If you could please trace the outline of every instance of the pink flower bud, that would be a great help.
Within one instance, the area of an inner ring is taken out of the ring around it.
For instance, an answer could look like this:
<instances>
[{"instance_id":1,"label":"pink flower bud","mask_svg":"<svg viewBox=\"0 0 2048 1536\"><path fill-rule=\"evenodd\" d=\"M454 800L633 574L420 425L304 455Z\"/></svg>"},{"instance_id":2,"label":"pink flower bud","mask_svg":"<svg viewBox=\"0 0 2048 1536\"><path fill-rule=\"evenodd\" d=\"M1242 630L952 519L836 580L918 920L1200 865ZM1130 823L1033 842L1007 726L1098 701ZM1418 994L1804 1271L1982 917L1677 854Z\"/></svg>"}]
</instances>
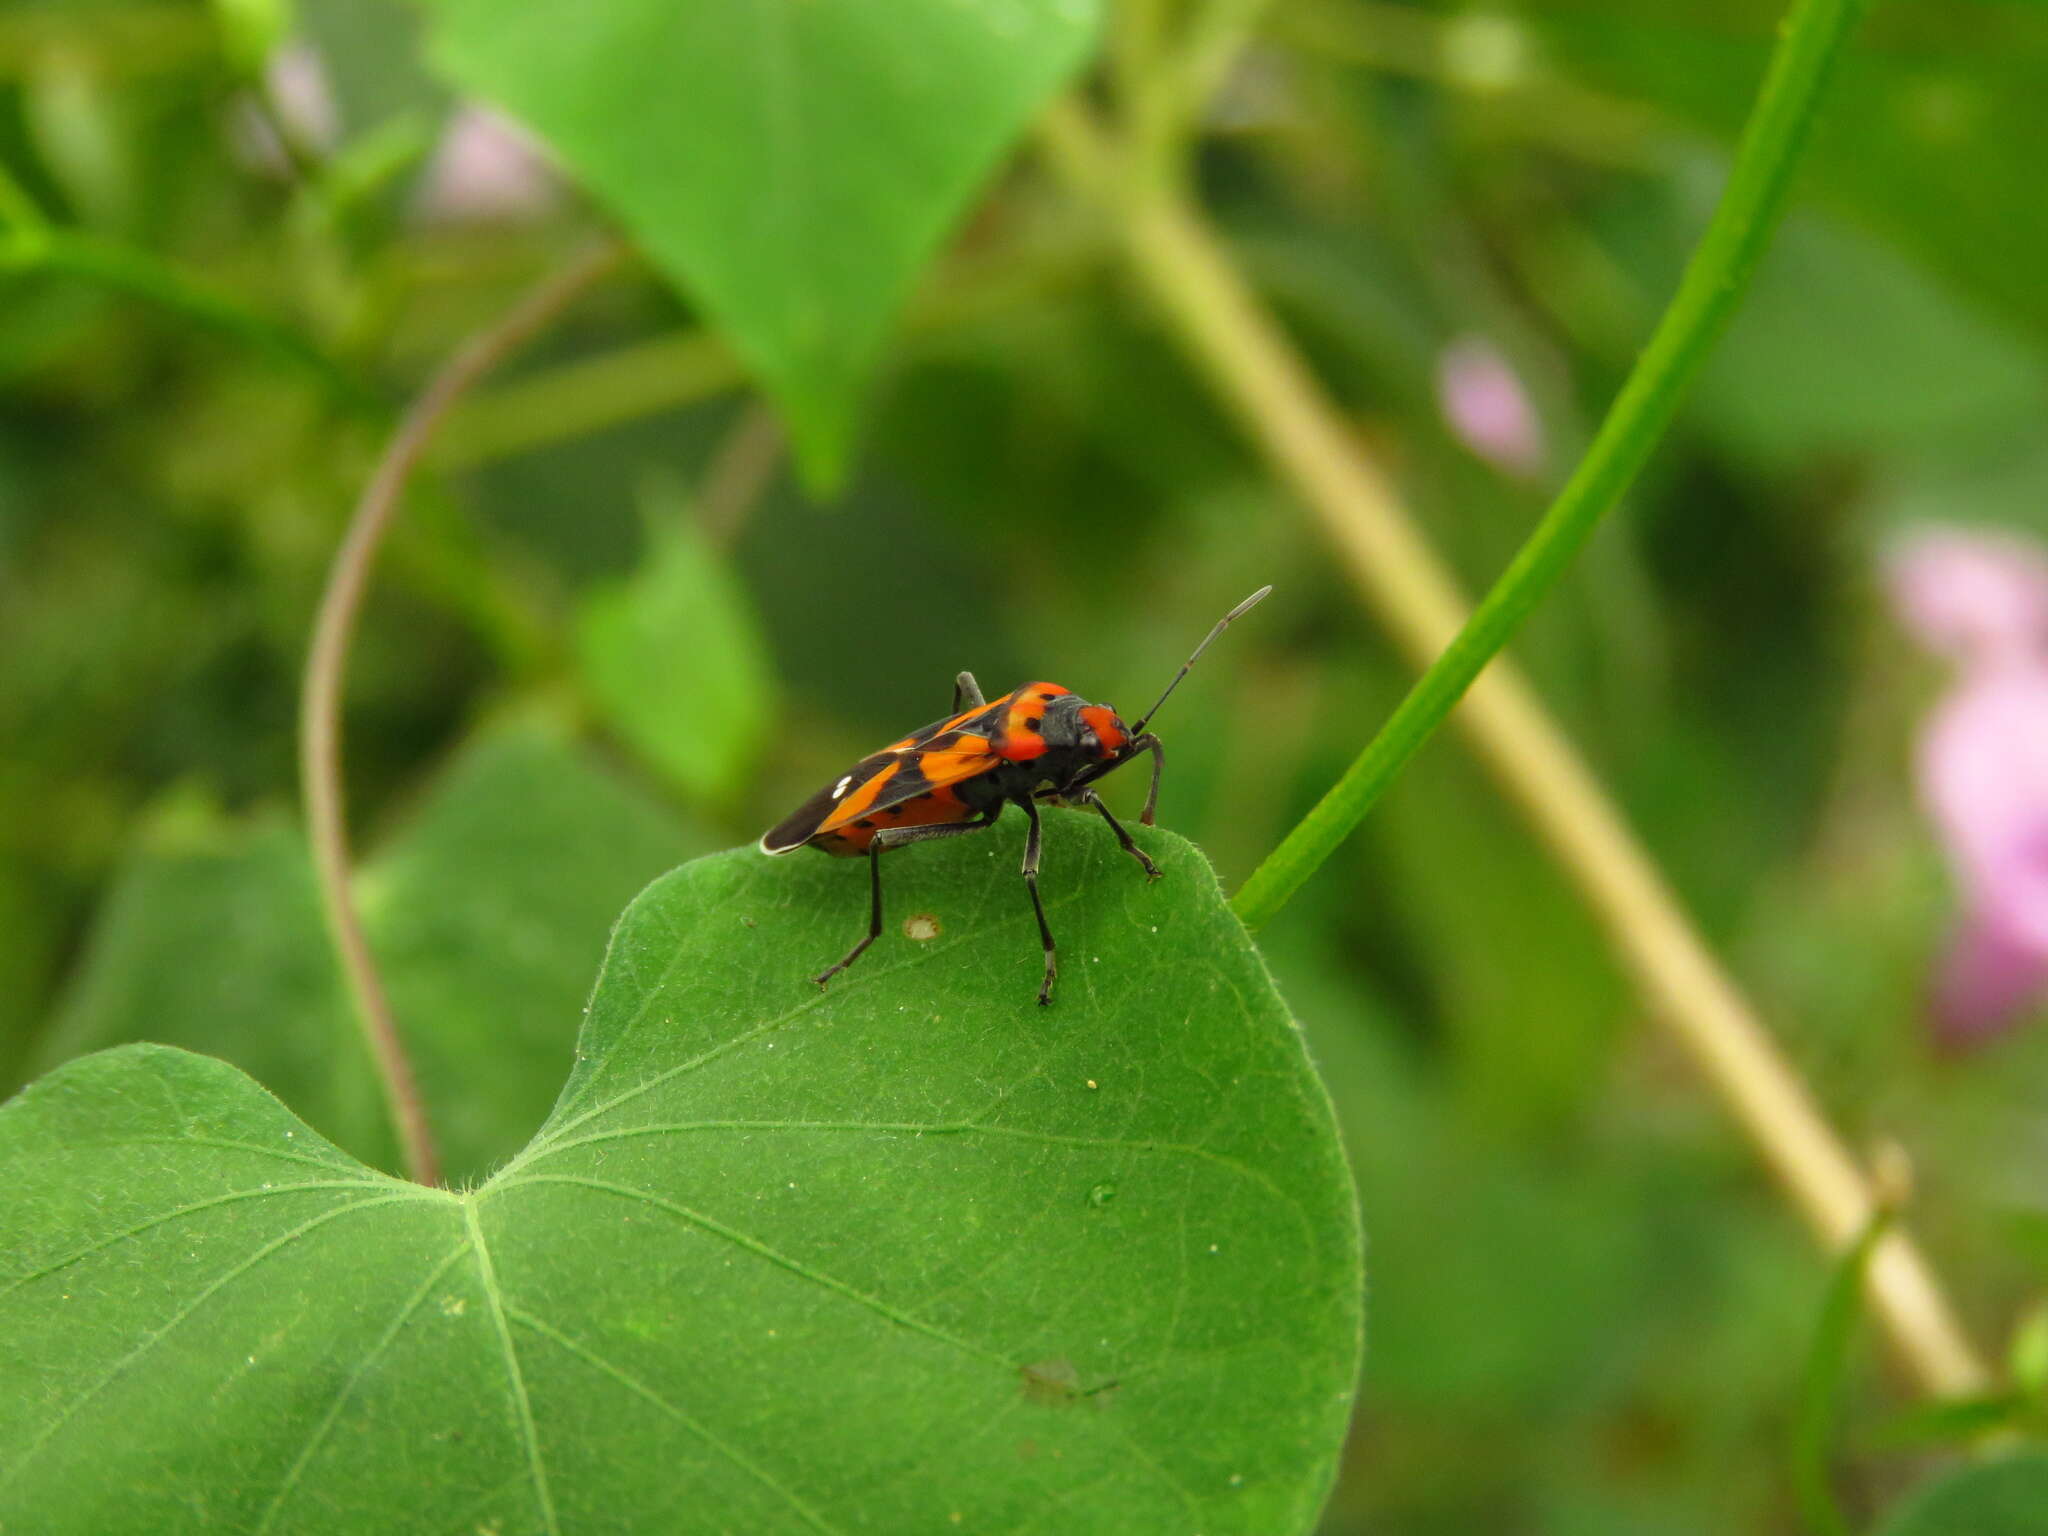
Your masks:
<instances>
[{"instance_id":1,"label":"pink flower bud","mask_svg":"<svg viewBox=\"0 0 2048 1536\"><path fill-rule=\"evenodd\" d=\"M465 104L450 117L423 180L416 207L427 220L457 223L516 222L542 216L555 204L560 183L532 138L513 121L485 107Z\"/></svg>"},{"instance_id":2,"label":"pink flower bud","mask_svg":"<svg viewBox=\"0 0 2048 1536\"><path fill-rule=\"evenodd\" d=\"M1450 429L1474 454L1516 478L1532 478L1542 470L1547 451L1541 425L1519 379L1500 352L1486 340L1468 335L1453 342L1440 354L1436 373L1439 408Z\"/></svg>"},{"instance_id":3,"label":"pink flower bud","mask_svg":"<svg viewBox=\"0 0 2048 1536\"><path fill-rule=\"evenodd\" d=\"M1966 667L2014 661L2037 662L2048 656L2048 556L2033 542L2008 532L1931 526L1913 531L1895 544L1886 560L1889 589L1900 620L1925 647Z\"/></svg>"}]
</instances>

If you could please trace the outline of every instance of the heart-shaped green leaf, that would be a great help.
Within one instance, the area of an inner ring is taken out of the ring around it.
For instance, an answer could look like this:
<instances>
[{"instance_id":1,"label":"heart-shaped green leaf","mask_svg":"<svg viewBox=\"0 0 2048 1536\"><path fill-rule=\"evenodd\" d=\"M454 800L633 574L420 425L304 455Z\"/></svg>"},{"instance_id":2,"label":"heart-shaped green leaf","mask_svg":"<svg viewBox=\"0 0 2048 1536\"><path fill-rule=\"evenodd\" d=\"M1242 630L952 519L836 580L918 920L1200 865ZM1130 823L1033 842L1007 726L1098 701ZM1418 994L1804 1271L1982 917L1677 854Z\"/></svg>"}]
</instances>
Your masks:
<instances>
[{"instance_id":1,"label":"heart-shaped green leaf","mask_svg":"<svg viewBox=\"0 0 2048 1536\"><path fill-rule=\"evenodd\" d=\"M813 481L837 474L855 403L891 319L942 235L1038 106L1089 54L1101 0L520 0L437 0L436 61L460 87L493 100L536 130L633 231L656 262L709 312L782 405Z\"/></svg>"},{"instance_id":2,"label":"heart-shaped green leaf","mask_svg":"<svg viewBox=\"0 0 2048 1536\"><path fill-rule=\"evenodd\" d=\"M1039 962L1011 829L893 861L891 927L862 962L821 995L804 977L844 948L864 919L865 871L858 863L730 852L684 866L639 897L616 930L563 1097L528 1149L473 1191L435 1192L379 1176L325 1143L233 1067L162 1047L129 1046L65 1066L0 1112L0 1529L46 1532L487 1531L1289 1532L1308 1529L1331 1480L1358 1362L1361 1279L1355 1209L1325 1096L1259 959L1198 854L1165 833L1141 834L1167 878L1149 886L1092 818L1052 813L1045 874L1066 968L1055 1007L1032 1005Z\"/></svg>"}]
</instances>

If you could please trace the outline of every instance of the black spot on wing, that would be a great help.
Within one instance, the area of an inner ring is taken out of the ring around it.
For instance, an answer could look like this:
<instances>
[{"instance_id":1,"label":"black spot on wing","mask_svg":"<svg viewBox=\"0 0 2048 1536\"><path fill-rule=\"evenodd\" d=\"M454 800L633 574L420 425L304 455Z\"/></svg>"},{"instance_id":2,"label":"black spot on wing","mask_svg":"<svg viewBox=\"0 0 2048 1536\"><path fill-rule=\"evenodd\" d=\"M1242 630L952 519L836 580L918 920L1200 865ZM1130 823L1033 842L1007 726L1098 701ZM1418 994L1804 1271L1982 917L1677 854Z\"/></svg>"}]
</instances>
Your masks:
<instances>
[{"instance_id":1,"label":"black spot on wing","mask_svg":"<svg viewBox=\"0 0 2048 1536\"><path fill-rule=\"evenodd\" d=\"M930 792L933 786L920 767L917 758L913 755L904 759L896 775L884 789L871 810L884 810Z\"/></svg>"}]
</instances>

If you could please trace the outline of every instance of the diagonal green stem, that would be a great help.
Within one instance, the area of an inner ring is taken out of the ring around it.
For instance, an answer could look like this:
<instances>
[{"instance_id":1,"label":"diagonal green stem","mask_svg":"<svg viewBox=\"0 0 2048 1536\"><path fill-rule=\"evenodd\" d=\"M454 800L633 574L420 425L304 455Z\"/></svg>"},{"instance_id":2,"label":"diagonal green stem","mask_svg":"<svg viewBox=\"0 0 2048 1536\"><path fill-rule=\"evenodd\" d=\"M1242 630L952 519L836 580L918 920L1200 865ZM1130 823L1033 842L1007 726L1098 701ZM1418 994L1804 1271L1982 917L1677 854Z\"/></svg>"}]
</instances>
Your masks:
<instances>
[{"instance_id":1,"label":"diagonal green stem","mask_svg":"<svg viewBox=\"0 0 2048 1536\"><path fill-rule=\"evenodd\" d=\"M1839 1260L1828 1285L1820 1319L1808 1352L1801 1400L1792 1438L1790 1471L1795 1494L1812 1536L1851 1536L1852 1529L1833 1491L1828 1462L1838 1433L1841 1401L1852 1363L1851 1350L1863 1310L1867 1273L1878 1244L1895 1220L1895 1209L1887 1204L1878 1205L1849 1249Z\"/></svg>"},{"instance_id":2,"label":"diagonal green stem","mask_svg":"<svg viewBox=\"0 0 2048 1536\"><path fill-rule=\"evenodd\" d=\"M1557 579L1636 475L1675 414L1680 397L1734 310L1782 212L1793 168L1810 131L1824 87L1866 0L1800 0L1778 45L1742 140L1723 196L1666 312L1576 471L1507 570L1341 779L1252 874L1234 898L1236 912L1254 929L1270 919L1349 834Z\"/></svg>"},{"instance_id":3,"label":"diagonal green stem","mask_svg":"<svg viewBox=\"0 0 2048 1536\"><path fill-rule=\"evenodd\" d=\"M368 390L303 334L247 307L235 298L137 248L51 223L20 183L4 166L0 168L0 246L0 274L46 273L69 276L144 300L317 377L336 396L360 407L375 404Z\"/></svg>"},{"instance_id":4,"label":"diagonal green stem","mask_svg":"<svg viewBox=\"0 0 2048 1536\"><path fill-rule=\"evenodd\" d=\"M0 234L0 272L40 272L74 277L146 301L306 373L351 404L368 405L373 398L365 387L300 333L136 249L79 232L50 226L17 227Z\"/></svg>"}]
</instances>

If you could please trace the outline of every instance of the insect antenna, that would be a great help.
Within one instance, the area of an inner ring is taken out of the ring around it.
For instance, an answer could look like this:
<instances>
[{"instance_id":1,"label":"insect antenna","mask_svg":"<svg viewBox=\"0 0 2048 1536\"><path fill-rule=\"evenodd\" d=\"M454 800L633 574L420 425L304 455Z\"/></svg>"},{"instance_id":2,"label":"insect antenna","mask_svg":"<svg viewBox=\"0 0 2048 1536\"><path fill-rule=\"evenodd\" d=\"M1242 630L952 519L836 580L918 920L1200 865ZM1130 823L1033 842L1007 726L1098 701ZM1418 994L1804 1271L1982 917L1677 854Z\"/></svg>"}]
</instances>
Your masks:
<instances>
[{"instance_id":1,"label":"insect antenna","mask_svg":"<svg viewBox=\"0 0 2048 1536\"><path fill-rule=\"evenodd\" d=\"M1256 591L1223 616L1191 654L1151 708L1129 729L1134 738L1143 733L1147 725L1202 654L1230 623L1244 614L1269 594L1273 588L1269 584Z\"/></svg>"}]
</instances>

